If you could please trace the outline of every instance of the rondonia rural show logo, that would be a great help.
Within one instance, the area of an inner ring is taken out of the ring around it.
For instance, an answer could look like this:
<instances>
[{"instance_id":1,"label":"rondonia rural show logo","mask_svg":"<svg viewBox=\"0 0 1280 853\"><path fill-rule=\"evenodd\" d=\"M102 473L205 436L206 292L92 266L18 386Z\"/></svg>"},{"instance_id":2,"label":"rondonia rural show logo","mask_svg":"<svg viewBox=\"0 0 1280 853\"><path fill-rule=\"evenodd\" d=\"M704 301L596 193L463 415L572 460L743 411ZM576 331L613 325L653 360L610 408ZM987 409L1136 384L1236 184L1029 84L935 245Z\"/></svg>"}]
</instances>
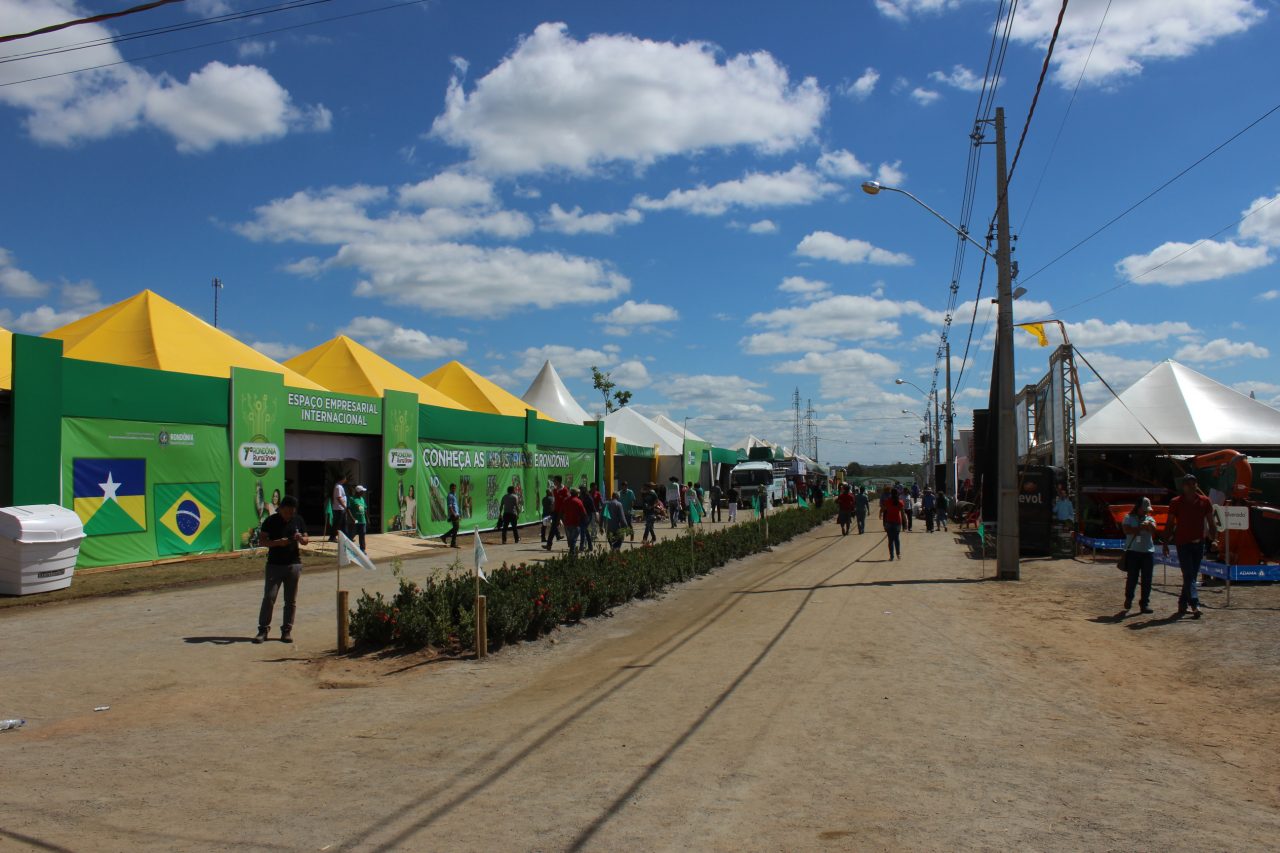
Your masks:
<instances>
[{"instance_id":1,"label":"rondonia rural show logo","mask_svg":"<svg viewBox=\"0 0 1280 853\"><path fill-rule=\"evenodd\" d=\"M401 471L407 470L413 468L415 455L411 448L403 447L395 447L388 450L387 461L388 467L394 470Z\"/></svg>"},{"instance_id":2,"label":"rondonia rural show logo","mask_svg":"<svg viewBox=\"0 0 1280 853\"><path fill-rule=\"evenodd\" d=\"M237 461L241 467L253 470L257 473L264 473L268 470L276 468L280 462L280 450L276 444L266 441L251 440L240 445L237 454Z\"/></svg>"}]
</instances>

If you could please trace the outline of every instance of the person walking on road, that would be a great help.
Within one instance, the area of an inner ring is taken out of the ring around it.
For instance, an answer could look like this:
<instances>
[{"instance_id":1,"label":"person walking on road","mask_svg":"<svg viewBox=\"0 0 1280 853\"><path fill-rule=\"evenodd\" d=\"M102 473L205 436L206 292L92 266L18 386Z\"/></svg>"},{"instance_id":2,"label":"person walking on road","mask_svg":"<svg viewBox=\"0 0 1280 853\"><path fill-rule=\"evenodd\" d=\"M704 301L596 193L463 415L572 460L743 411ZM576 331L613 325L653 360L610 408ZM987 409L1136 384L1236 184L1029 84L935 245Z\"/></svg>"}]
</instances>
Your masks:
<instances>
[{"instance_id":1,"label":"person walking on road","mask_svg":"<svg viewBox=\"0 0 1280 853\"><path fill-rule=\"evenodd\" d=\"M299 546L309 544L305 522L297 512L297 498L287 495L281 499L279 509L262 522L259 544L268 547L263 596L258 619L258 631L252 642L259 645L268 638L274 607L280 588L284 587L284 603L280 640L292 644L292 632L296 610L297 591L302 569Z\"/></svg>"},{"instance_id":2,"label":"person walking on road","mask_svg":"<svg viewBox=\"0 0 1280 853\"><path fill-rule=\"evenodd\" d=\"M569 491L563 502L561 511L566 533L570 557L578 553L580 541L583 549L587 549L586 537L588 514L579 494Z\"/></svg>"},{"instance_id":3,"label":"person walking on road","mask_svg":"<svg viewBox=\"0 0 1280 853\"><path fill-rule=\"evenodd\" d=\"M619 495L616 491L610 500L606 501L602 513L605 517L605 526L606 534L611 550L618 551L622 548L626 526L625 509Z\"/></svg>"},{"instance_id":4,"label":"person walking on road","mask_svg":"<svg viewBox=\"0 0 1280 853\"><path fill-rule=\"evenodd\" d=\"M708 490L708 496L710 503L709 511L710 519L713 523L721 522L722 518L720 505L722 497L722 489L718 483L713 483Z\"/></svg>"},{"instance_id":5,"label":"person walking on road","mask_svg":"<svg viewBox=\"0 0 1280 853\"><path fill-rule=\"evenodd\" d=\"M904 519L903 524L907 533L912 530L914 503L911 493L904 491L900 496L900 502L902 514Z\"/></svg>"},{"instance_id":6,"label":"person walking on road","mask_svg":"<svg viewBox=\"0 0 1280 853\"><path fill-rule=\"evenodd\" d=\"M1152 512L1152 505L1149 498L1144 497L1134 505L1131 512L1123 520L1123 529L1126 536L1124 554L1126 576L1125 595L1122 613L1126 613L1133 605L1134 593L1141 582L1141 593L1139 604L1142 613L1148 614L1153 612L1149 605L1153 579L1155 540L1158 527Z\"/></svg>"},{"instance_id":7,"label":"person walking on road","mask_svg":"<svg viewBox=\"0 0 1280 853\"><path fill-rule=\"evenodd\" d=\"M333 529L329 541L337 541L337 532L348 533L348 528L347 524L349 511L348 502L345 486L347 479L346 473L338 474L331 495L332 521Z\"/></svg>"},{"instance_id":8,"label":"person walking on road","mask_svg":"<svg viewBox=\"0 0 1280 853\"><path fill-rule=\"evenodd\" d=\"M858 528L858 533L861 535L865 534L866 519L869 511L869 499L866 493L866 486L859 487L854 510Z\"/></svg>"},{"instance_id":9,"label":"person walking on road","mask_svg":"<svg viewBox=\"0 0 1280 853\"><path fill-rule=\"evenodd\" d=\"M736 523L736 517L738 508L739 496L738 490L731 485L726 494L726 498L728 505L728 523Z\"/></svg>"},{"instance_id":10,"label":"person walking on road","mask_svg":"<svg viewBox=\"0 0 1280 853\"><path fill-rule=\"evenodd\" d=\"M654 525L657 519L659 506L661 502L657 492L657 485L650 483L644 486L640 499L644 523L641 543L657 541Z\"/></svg>"},{"instance_id":11,"label":"person walking on road","mask_svg":"<svg viewBox=\"0 0 1280 853\"><path fill-rule=\"evenodd\" d=\"M551 533L552 521L554 513L555 500L550 486L548 484L541 502L541 511L542 515L540 531L540 542L547 543L549 534Z\"/></svg>"},{"instance_id":12,"label":"person walking on road","mask_svg":"<svg viewBox=\"0 0 1280 853\"><path fill-rule=\"evenodd\" d=\"M887 497L881 500L879 513L887 538L889 553L889 560L893 561L896 556L901 559L901 545L900 536L905 515L904 500L898 489L894 488Z\"/></svg>"},{"instance_id":13,"label":"person walking on road","mask_svg":"<svg viewBox=\"0 0 1280 853\"><path fill-rule=\"evenodd\" d=\"M451 483L446 501L448 519L451 524L451 529L441 536L442 542L449 539L449 547L458 549L457 540L461 518L456 484Z\"/></svg>"},{"instance_id":14,"label":"person walking on road","mask_svg":"<svg viewBox=\"0 0 1280 853\"><path fill-rule=\"evenodd\" d=\"M670 517L671 527L676 528L678 523L681 501L681 496L682 488L677 478L672 476L665 488L665 503Z\"/></svg>"},{"instance_id":15,"label":"person walking on road","mask_svg":"<svg viewBox=\"0 0 1280 853\"><path fill-rule=\"evenodd\" d=\"M630 541L634 542L634 508L636 501L636 496L633 490L629 486L627 481L622 481L618 494L618 499L622 504L624 513L623 518L624 525L628 532Z\"/></svg>"},{"instance_id":16,"label":"person walking on road","mask_svg":"<svg viewBox=\"0 0 1280 853\"><path fill-rule=\"evenodd\" d=\"M499 520L498 529L501 533L502 544L506 544L508 528L514 537L514 543L519 544L518 514L519 510L519 499L515 492L515 486L508 486L506 492L500 500L499 509Z\"/></svg>"},{"instance_id":17,"label":"person walking on road","mask_svg":"<svg viewBox=\"0 0 1280 853\"><path fill-rule=\"evenodd\" d=\"M1199 491L1196 475L1186 474L1181 481L1181 493L1170 502L1162 552L1167 556L1169 552L1168 544L1171 540L1175 546L1183 578L1179 599L1177 615L1184 616L1189 608L1193 618L1200 618L1197 583L1205 548L1206 529L1210 541L1216 539L1218 530L1211 500Z\"/></svg>"},{"instance_id":18,"label":"person walking on road","mask_svg":"<svg viewBox=\"0 0 1280 853\"><path fill-rule=\"evenodd\" d=\"M568 488L564 486L562 475L553 475L554 486L552 490L553 500L553 512L549 531L543 549L550 551L556 538L564 538L568 536L567 525L563 536L559 532L560 523L563 519L564 505L570 495Z\"/></svg>"},{"instance_id":19,"label":"person walking on road","mask_svg":"<svg viewBox=\"0 0 1280 853\"><path fill-rule=\"evenodd\" d=\"M579 488L578 496L586 514L580 524L581 528L579 540L580 548L584 550L591 550L594 545L594 538L592 534L592 527L596 524L596 520L603 507L598 505L594 502L588 487L584 485Z\"/></svg>"},{"instance_id":20,"label":"person walking on road","mask_svg":"<svg viewBox=\"0 0 1280 853\"><path fill-rule=\"evenodd\" d=\"M936 509L936 497L931 488L926 488L921 499L921 512L924 517L926 524L926 529L928 533L934 532Z\"/></svg>"},{"instance_id":21,"label":"person walking on road","mask_svg":"<svg viewBox=\"0 0 1280 853\"><path fill-rule=\"evenodd\" d=\"M362 485L357 485L354 490L354 494L349 503L350 511L354 521L353 534L357 539L360 550L367 553L366 542L366 537L368 522L368 511L366 495L368 490Z\"/></svg>"},{"instance_id":22,"label":"person walking on road","mask_svg":"<svg viewBox=\"0 0 1280 853\"><path fill-rule=\"evenodd\" d=\"M945 491L940 489L937 494L936 499L936 523L938 528L944 532L948 531L948 518L947 514L948 508L948 502Z\"/></svg>"},{"instance_id":23,"label":"person walking on road","mask_svg":"<svg viewBox=\"0 0 1280 853\"><path fill-rule=\"evenodd\" d=\"M853 515L858 500L852 493L850 488L847 484L842 486L840 493L837 497L838 513L838 522L843 536L848 536L852 525Z\"/></svg>"}]
</instances>

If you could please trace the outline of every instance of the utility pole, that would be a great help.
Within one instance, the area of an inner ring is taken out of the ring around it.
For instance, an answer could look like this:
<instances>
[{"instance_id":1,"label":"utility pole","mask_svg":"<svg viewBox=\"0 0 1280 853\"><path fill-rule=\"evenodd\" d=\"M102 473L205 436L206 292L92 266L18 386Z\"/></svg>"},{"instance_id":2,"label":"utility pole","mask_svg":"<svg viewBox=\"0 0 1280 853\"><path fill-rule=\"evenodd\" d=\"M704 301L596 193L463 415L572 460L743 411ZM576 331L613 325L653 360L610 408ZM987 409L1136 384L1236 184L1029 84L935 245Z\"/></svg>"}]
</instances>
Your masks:
<instances>
[{"instance_id":1,"label":"utility pole","mask_svg":"<svg viewBox=\"0 0 1280 853\"><path fill-rule=\"evenodd\" d=\"M794 417L793 446L792 451L793 455L801 453L802 441L801 426L800 394L797 386L793 392L793 407Z\"/></svg>"},{"instance_id":2,"label":"utility pole","mask_svg":"<svg viewBox=\"0 0 1280 853\"><path fill-rule=\"evenodd\" d=\"M997 389L999 398L997 428L998 443L997 462L998 501L997 506L997 578L1017 581L1020 577L1019 508L1017 482L1017 429L1014 405L1015 367L1014 363L1012 274L1004 109L1000 107L995 112L997 203L997 249L996 258L998 270Z\"/></svg>"},{"instance_id":3,"label":"utility pole","mask_svg":"<svg viewBox=\"0 0 1280 853\"><path fill-rule=\"evenodd\" d=\"M934 409L933 442L931 460L931 482L936 493L940 486L937 477L937 468L938 458L941 448L941 423L938 391L935 384L934 391Z\"/></svg>"},{"instance_id":4,"label":"utility pole","mask_svg":"<svg viewBox=\"0 0 1280 853\"><path fill-rule=\"evenodd\" d=\"M955 474L955 459L953 437L953 417L954 413L952 398L951 363L950 346L949 339L945 342L946 374L946 404L945 408L946 439L945 446L947 479L946 490L954 500Z\"/></svg>"},{"instance_id":5,"label":"utility pole","mask_svg":"<svg viewBox=\"0 0 1280 853\"><path fill-rule=\"evenodd\" d=\"M219 278L215 277L212 280L212 285L214 292L214 302L213 325L217 329L219 322L219 297L223 284Z\"/></svg>"}]
</instances>

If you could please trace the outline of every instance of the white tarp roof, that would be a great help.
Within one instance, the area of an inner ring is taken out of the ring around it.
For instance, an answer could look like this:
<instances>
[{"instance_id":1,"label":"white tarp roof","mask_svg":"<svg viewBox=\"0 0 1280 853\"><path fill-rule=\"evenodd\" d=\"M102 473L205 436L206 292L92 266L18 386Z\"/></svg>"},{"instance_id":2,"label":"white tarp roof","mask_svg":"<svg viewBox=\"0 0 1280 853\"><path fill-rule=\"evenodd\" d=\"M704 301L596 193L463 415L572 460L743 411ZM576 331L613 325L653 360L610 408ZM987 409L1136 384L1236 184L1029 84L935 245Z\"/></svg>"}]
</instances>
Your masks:
<instances>
[{"instance_id":1,"label":"white tarp roof","mask_svg":"<svg viewBox=\"0 0 1280 853\"><path fill-rule=\"evenodd\" d=\"M675 421L664 414L658 414L652 419L655 423L678 436L683 436L692 441L705 443L706 441L687 428L684 424Z\"/></svg>"},{"instance_id":2,"label":"white tarp roof","mask_svg":"<svg viewBox=\"0 0 1280 853\"><path fill-rule=\"evenodd\" d=\"M1237 446L1280 445L1280 412L1174 361L1168 360L1157 365L1131 386L1087 416L1077 427L1077 445L1082 446L1152 446L1156 444L1148 430L1166 447L1203 446L1207 448L1233 448Z\"/></svg>"},{"instance_id":3,"label":"white tarp roof","mask_svg":"<svg viewBox=\"0 0 1280 853\"><path fill-rule=\"evenodd\" d=\"M579 405L568 390L550 361L547 360L521 399L553 420L579 425L586 421L591 421L596 419Z\"/></svg>"},{"instance_id":4,"label":"white tarp roof","mask_svg":"<svg viewBox=\"0 0 1280 853\"><path fill-rule=\"evenodd\" d=\"M683 456L683 441L680 435L673 433L629 407L623 407L605 416L605 427L606 435L612 436L625 443L651 447L657 444L659 454L665 456Z\"/></svg>"}]
</instances>

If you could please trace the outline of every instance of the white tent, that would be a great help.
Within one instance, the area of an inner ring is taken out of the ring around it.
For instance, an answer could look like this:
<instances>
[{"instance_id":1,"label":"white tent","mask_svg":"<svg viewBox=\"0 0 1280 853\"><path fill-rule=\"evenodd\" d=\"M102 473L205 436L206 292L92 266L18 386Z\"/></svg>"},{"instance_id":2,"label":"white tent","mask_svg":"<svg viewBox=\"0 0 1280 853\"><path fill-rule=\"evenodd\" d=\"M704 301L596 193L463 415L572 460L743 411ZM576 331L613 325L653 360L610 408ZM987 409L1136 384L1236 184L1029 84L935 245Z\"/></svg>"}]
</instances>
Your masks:
<instances>
[{"instance_id":1,"label":"white tent","mask_svg":"<svg viewBox=\"0 0 1280 853\"><path fill-rule=\"evenodd\" d=\"M662 456L683 457L683 441L680 435L673 433L629 407L623 407L605 416L605 433L626 443L642 446L658 446L658 453Z\"/></svg>"},{"instance_id":2,"label":"white tent","mask_svg":"<svg viewBox=\"0 0 1280 853\"><path fill-rule=\"evenodd\" d=\"M543 366L521 399L526 403L557 421L579 425L587 421L595 420L572 396L549 360Z\"/></svg>"},{"instance_id":3,"label":"white tent","mask_svg":"<svg viewBox=\"0 0 1280 853\"><path fill-rule=\"evenodd\" d=\"M1203 447L1207 449L1271 446L1280 446L1280 412L1176 362L1169 360L1157 365L1128 388L1087 416L1077 427L1078 446L1113 447L1154 446L1158 443L1169 448Z\"/></svg>"},{"instance_id":4,"label":"white tent","mask_svg":"<svg viewBox=\"0 0 1280 853\"><path fill-rule=\"evenodd\" d=\"M652 420L657 424L678 436L683 436L692 441L705 443L705 440L686 428L685 424L677 422L664 414L658 414Z\"/></svg>"}]
</instances>

